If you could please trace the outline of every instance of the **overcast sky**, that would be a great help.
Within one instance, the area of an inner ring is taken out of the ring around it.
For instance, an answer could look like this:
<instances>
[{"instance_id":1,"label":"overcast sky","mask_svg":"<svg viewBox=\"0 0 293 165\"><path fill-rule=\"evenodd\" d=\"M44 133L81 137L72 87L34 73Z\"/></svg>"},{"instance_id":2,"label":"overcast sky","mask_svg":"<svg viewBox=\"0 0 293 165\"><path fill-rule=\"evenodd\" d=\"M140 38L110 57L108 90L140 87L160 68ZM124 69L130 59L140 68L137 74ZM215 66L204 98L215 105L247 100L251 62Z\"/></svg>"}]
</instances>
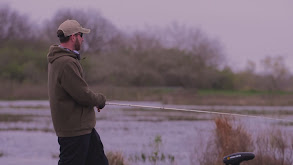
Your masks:
<instances>
[{"instance_id":1,"label":"overcast sky","mask_svg":"<svg viewBox=\"0 0 293 165\"><path fill-rule=\"evenodd\" d=\"M228 64L235 69L243 69L247 60L253 60L258 66L261 59L268 55L273 56L282 55L286 60L287 65L293 72L293 0L0 0L0 4L9 4L10 7L17 10L21 13L29 15L36 23L40 23L45 19L49 19L54 15L56 11L62 8L86 9L91 8L99 10L101 14L119 28L123 30L128 29L141 29L147 25L159 27L165 27L173 22L193 27L199 28L207 34L210 38L214 38L219 40L223 46Z\"/></svg>"}]
</instances>

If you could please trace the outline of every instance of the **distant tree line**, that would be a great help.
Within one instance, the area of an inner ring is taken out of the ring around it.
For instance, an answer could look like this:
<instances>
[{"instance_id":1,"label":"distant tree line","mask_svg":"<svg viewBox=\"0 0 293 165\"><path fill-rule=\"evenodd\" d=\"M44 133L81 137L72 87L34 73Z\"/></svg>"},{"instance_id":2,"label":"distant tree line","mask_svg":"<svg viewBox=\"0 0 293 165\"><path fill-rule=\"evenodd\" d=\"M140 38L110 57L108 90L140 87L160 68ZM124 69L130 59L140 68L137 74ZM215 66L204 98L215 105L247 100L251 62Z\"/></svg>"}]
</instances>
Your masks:
<instances>
[{"instance_id":1,"label":"distant tree line","mask_svg":"<svg viewBox=\"0 0 293 165\"><path fill-rule=\"evenodd\" d=\"M206 89L247 90L290 90L292 87L292 77L281 56L277 57L267 57L261 61L265 72L259 73L255 72L255 63L248 60L246 69L237 72L233 72L231 67L227 66L225 56L220 42L211 38L200 29L188 27L174 23L165 28L159 29L148 27L144 30L128 32L123 31L119 29L96 10L77 10L63 9L58 11L51 19L40 25L33 22L26 16L22 15L8 7L0 7L0 54L1 58L0 63L0 80L34 84L47 82L47 61L46 56L50 45L59 43L56 33L58 27L65 19L75 19L84 26L91 29L91 33L85 36L83 48L81 52L86 59L81 61L86 71L86 79L90 84L99 85L128 86L139 86L162 87L160 86Z\"/></svg>"}]
</instances>

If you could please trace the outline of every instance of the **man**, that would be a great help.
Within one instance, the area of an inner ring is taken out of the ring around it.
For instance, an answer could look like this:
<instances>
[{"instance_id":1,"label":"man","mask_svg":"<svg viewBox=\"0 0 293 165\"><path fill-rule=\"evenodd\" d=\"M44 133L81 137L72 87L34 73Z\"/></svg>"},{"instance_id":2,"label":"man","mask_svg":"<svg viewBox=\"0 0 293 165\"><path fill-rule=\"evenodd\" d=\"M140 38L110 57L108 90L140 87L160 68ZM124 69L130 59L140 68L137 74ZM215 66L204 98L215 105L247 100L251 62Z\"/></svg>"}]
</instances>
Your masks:
<instances>
[{"instance_id":1,"label":"man","mask_svg":"<svg viewBox=\"0 0 293 165\"><path fill-rule=\"evenodd\" d=\"M47 56L48 60L48 88L51 112L52 119L55 131L58 137L58 142L60 146L60 152L58 165L108 165L108 161L104 153L103 145L98 134L94 128L96 123L94 107L97 107L99 112L105 106L106 98L101 94L97 94L90 90L84 78L83 70L80 64L80 54L77 52L80 50L83 40L83 34L90 32L90 29L83 28L76 20L67 20L58 27L57 35L60 41L60 45L52 45Z\"/></svg>"}]
</instances>

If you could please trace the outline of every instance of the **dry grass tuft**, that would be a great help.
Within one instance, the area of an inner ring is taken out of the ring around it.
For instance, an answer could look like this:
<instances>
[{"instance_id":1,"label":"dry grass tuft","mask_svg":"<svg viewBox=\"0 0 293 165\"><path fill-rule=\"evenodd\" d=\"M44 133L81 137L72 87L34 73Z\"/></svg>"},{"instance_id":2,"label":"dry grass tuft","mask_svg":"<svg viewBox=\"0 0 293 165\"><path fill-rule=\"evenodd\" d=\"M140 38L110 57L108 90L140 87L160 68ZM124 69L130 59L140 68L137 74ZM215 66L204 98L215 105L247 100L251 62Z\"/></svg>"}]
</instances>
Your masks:
<instances>
[{"instance_id":1,"label":"dry grass tuft","mask_svg":"<svg viewBox=\"0 0 293 165\"><path fill-rule=\"evenodd\" d=\"M227 117L219 117L214 120L216 127L214 137L211 138L204 153L200 157L201 159L199 161L201 165L219 165L224 163L222 161L224 156L237 152L252 152L256 155L255 159L248 162L244 162L241 164L246 165L293 165L293 141L292 137L286 136L282 131L274 129L272 131L258 134L254 142L251 135L245 130L243 126L236 124L235 120ZM206 160L206 155L211 156Z\"/></svg>"},{"instance_id":2,"label":"dry grass tuft","mask_svg":"<svg viewBox=\"0 0 293 165\"><path fill-rule=\"evenodd\" d=\"M277 129L274 129L267 133L260 133L256 140L256 142L257 150L255 151L256 155L255 159L249 164L254 165L292 165L293 163L293 138L288 136L283 132ZM292 140L291 142L288 140Z\"/></svg>"},{"instance_id":3,"label":"dry grass tuft","mask_svg":"<svg viewBox=\"0 0 293 165\"><path fill-rule=\"evenodd\" d=\"M244 128L240 125L235 125L231 124L236 121L232 118L224 117L219 117L221 118L216 118L214 121L216 125L215 133L214 136L209 142L206 150L201 157L201 158L205 158L200 160L199 160L201 165L216 165L223 164L222 160L224 156L228 155L235 152L249 152L253 151L253 142L250 134L247 133ZM213 155L208 158L207 160L205 155Z\"/></svg>"},{"instance_id":4,"label":"dry grass tuft","mask_svg":"<svg viewBox=\"0 0 293 165\"><path fill-rule=\"evenodd\" d=\"M240 125L234 126L236 125L230 124L235 120L232 118L224 117L222 118L217 118L215 119L216 129L216 136L215 143L219 151L220 155L219 154L221 161L224 156L225 156L229 154L237 152L241 152L252 151L253 149L253 142L250 134Z\"/></svg>"},{"instance_id":5,"label":"dry grass tuft","mask_svg":"<svg viewBox=\"0 0 293 165\"><path fill-rule=\"evenodd\" d=\"M107 156L109 163L109 165L128 165L127 161L125 160L122 153L120 152L109 152L108 151Z\"/></svg>"}]
</instances>

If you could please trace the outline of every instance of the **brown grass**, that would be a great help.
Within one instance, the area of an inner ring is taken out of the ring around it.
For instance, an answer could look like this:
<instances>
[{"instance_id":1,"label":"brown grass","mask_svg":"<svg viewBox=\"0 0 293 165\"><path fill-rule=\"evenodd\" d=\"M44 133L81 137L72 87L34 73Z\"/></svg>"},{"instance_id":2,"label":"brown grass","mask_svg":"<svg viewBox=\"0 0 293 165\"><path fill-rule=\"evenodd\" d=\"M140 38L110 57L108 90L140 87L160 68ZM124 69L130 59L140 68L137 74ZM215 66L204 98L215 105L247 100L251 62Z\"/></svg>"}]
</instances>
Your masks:
<instances>
[{"instance_id":1,"label":"brown grass","mask_svg":"<svg viewBox=\"0 0 293 165\"><path fill-rule=\"evenodd\" d=\"M273 129L268 132L268 134L264 133L260 133L257 138L256 141L257 150L255 151L256 155L256 158L249 164L254 165L292 165L293 163L293 138L289 136L288 136L283 132L277 129ZM288 140L292 140L291 142Z\"/></svg>"},{"instance_id":2,"label":"brown grass","mask_svg":"<svg viewBox=\"0 0 293 165\"><path fill-rule=\"evenodd\" d=\"M242 126L238 125L236 126L231 124L234 120L233 118L223 117L219 117L214 120L214 121L216 125L215 133L209 142L206 151L202 154L205 155L213 155L208 159L207 160L205 156L200 156L205 159L203 159L199 160L201 165L218 165L223 164L222 159L223 161L223 157L232 153L239 152L249 152L253 151L253 143L251 135L246 132L244 128Z\"/></svg>"},{"instance_id":3,"label":"brown grass","mask_svg":"<svg viewBox=\"0 0 293 165\"><path fill-rule=\"evenodd\" d=\"M1 85L0 92L0 99L11 100L24 100L31 99L35 100L48 99L47 84L35 84L23 83L19 83L11 81L2 81L0 84Z\"/></svg>"},{"instance_id":4,"label":"brown grass","mask_svg":"<svg viewBox=\"0 0 293 165\"><path fill-rule=\"evenodd\" d=\"M128 165L127 161L125 160L122 153L120 152L109 152L108 151L107 156L109 163L109 165Z\"/></svg>"},{"instance_id":5,"label":"brown grass","mask_svg":"<svg viewBox=\"0 0 293 165\"><path fill-rule=\"evenodd\" d=\"M234 127L230 122L234 120L232 119L227 117L223 117L221 118L217 118L215 119L216 129L216 139L215 143L218 149L219 154L221 161L224 156L225 156L232 153L239 152L253 151L253 145L251 135L246 132L244 128L240 125L238 125Z\"/></svg>"},{"instance_id":6,"label":"brown grass","mask_svg":"<svg viewBox=\"0 0 293 165\"><path fill-rule=\"evenodd\" d=\"M268 132L263 133L259 133L254 141L251 134L245 130L243 126L236 124L235 120L230 118L224 117L219 117L214 120L216 125L215 134L210 139L206 149L204 153L197 153L197 157L199 157L199 161L201 165L218 165L222 164L223 157L236 152L252 152L256 155L255 159L248 162L243 162L242 165L292 165L293 161L293 138L285 135L286 134L279 130L275 130ZM206 158L207 155L214 155L207 159Z\"/></svg>"}]
</instances>

